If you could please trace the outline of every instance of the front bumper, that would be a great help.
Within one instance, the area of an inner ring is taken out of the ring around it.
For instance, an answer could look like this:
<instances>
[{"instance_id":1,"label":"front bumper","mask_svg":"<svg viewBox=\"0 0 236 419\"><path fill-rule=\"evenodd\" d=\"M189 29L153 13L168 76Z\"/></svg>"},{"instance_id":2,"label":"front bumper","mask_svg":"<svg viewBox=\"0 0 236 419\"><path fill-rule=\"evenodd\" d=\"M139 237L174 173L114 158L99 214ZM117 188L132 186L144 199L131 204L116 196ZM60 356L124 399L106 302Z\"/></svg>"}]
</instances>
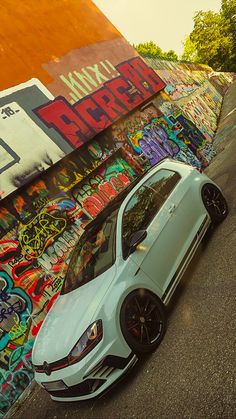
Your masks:
<instances>
[{"instance_id":1,"label":"front bumper","mask_svg":"<svg viewBox=\"0 0 236 419\"><path fill-rule=\"evenodd\" d=\"M40 384L50 395L53 400L65 402L66 401L75 401L84 400L97 397L105 392L131 368L132 368L139 358L131 352L127 358L120 357L118 356L108 355L85 375L81 381L73 385L69 385L70 379L68 376L64 379L60 378L60 380L52 381L40 382Z\"/></svg>"}]
</instances>

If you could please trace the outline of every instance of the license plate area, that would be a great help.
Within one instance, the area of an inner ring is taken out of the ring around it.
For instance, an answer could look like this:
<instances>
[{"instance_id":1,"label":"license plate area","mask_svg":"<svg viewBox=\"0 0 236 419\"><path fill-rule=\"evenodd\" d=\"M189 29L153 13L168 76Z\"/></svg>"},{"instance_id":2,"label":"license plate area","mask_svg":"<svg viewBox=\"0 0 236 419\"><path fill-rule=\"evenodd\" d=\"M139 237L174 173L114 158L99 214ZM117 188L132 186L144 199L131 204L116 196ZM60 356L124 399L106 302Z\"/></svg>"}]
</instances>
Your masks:
<instances>
[{"instance_id":1,"label":"license plate area","mask_svg":"<svg viewBox=\"0 0 236 419\"><path fill-rule=\"evenodd\" d=\"M64 390L68 389L68 388L65 383L61 380L57 380L59 381L43 382L41 384L46 390L50 392L53 391L57 391Z\"/></svg>"}]
</instances>

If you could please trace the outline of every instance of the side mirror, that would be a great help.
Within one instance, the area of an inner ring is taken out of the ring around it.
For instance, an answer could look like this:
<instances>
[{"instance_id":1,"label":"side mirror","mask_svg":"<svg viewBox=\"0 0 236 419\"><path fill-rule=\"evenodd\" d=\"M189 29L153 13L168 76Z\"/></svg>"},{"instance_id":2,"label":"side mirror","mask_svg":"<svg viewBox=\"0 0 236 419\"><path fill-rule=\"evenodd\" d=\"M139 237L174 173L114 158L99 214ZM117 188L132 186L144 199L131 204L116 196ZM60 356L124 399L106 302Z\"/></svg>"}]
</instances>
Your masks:
<instances>
[{"instance_id":1,"label":"side mirror","mask_svg":"<svg viewBox=\"0 0 236 419\"><path fill-rule=\"evenodd\" d=\"M128 245L129 249L129 254L133 253L138 245L147 237L147 231L145 230L140 230L133 233L131 237Z\"/></svg>"}]
</instances>

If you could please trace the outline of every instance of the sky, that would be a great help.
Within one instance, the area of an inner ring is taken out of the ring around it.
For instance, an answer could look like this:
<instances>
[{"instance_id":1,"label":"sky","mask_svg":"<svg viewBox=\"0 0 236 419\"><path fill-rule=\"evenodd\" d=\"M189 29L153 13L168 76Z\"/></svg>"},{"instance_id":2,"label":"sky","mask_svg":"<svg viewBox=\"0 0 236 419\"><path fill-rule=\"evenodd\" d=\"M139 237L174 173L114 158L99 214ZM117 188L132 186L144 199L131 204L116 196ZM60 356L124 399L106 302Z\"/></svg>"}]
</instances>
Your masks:
<instances>
[{"instance_id":1,"label":"sky","mask_svg":"<svg viewBox=\"0 0 236 419\"><path fill-rule=\"evenodd\" d=\"M172 48L179 56L183 51L183 47L182 43L187 35L193 30L193 17L195 12L201 10L206 11L211 10L217 12L220 10L221 0L93 0L93 1L128 41L132 44L137 44L152 40L166 52Z\"/></svg>"}]
</instances>

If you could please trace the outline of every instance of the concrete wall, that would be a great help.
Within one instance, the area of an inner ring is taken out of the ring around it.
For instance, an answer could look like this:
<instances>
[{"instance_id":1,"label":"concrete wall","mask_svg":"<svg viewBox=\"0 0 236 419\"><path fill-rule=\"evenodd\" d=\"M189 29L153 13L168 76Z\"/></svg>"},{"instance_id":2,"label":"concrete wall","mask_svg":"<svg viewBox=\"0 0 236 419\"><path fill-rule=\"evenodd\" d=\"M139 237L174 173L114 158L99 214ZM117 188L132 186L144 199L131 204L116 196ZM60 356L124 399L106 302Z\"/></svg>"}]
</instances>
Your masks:
<instances>
[{"instance_id":1,"label":"concrete wall","mask_svg":"<svg viewBox=\"0 0 236 419\"><path fill-rule=\"evenodd\" d=\"M208 165L214 153L213 142L224 91L231 80L231 75L213 73L209 67L172 63L148 59L144 61L90 1L74 0L63 2L41 0L40 4L25 0L20 10L14 8L14 1L4 5L2 33L5 56L1 66L5 71L1 80L0 107L0 144L3 157L1 162L0 251L0 417L7 411L33 379L31 352L35 337L47 313L60 292L66 268L66 263L85 225L92 219L122 190L138 175L167 156L189 163L200 169ZM15 22L9 25L9 13ZM26 25L29 29L27 36L24 29Z\"/></svg>"}]
</instances>

